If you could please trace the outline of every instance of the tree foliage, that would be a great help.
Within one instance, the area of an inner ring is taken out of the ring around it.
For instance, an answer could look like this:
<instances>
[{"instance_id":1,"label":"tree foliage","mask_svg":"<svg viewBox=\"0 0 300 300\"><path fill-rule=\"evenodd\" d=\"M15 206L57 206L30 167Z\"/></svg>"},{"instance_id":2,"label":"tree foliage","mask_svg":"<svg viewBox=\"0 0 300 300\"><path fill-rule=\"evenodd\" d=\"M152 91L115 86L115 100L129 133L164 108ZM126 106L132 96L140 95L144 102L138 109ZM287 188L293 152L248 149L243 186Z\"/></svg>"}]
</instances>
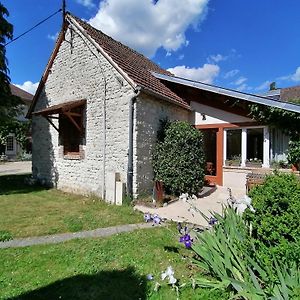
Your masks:
<instances>
[{"instance_id":1,"label":"tree foliage","mask_svg":"<svg viewBox=\"0 0 300 300\"><path fill-rule=\"evenodd\" d=\"M198 130L192 127L189 123L181 121L176 121L171 123L164 121L161 128L158 132L158 141L153 156L153 167L155 175L155 180L163 181L166 191L175 194L186 193L197 194L204 184L204 163L203 140L202 133Z\"/></svg>"},{"instance_id":2,"label":"tree foliage","mask_svg":"<svg viewBox=\"0 0 300 300\"><path fill-rule=\"evenodd\" d=\"M17 141L23 149L25 149L28 142L28 138L30 130L30 125L31 125L29 121L25 122L21 122L17 120L12 119L10 122L6 122L2 124L0 124L0 146L1 144L5 145L6 143L6 139L8 135L13 133L14 134Z\"/></svg>"},{"instance_id":3,"label":"tree foliage","mask_svg":"<svg viewBox=\"0 0 300 300\"><path fill-rule=\"evenodd\" d=\"M13 35L13 25L11 24L5 19L9 14L6 8L0 3L0 122L2 123L8 121L13 117L17 115L19 111L19 104L21 104L21 100L17 97L11 95L10 86L9 88L10 79L8 75L9 71L8 68L8 64L6 56L6 51L5 44L7 40L12 39Z\"/></svg>"}]
</instances>

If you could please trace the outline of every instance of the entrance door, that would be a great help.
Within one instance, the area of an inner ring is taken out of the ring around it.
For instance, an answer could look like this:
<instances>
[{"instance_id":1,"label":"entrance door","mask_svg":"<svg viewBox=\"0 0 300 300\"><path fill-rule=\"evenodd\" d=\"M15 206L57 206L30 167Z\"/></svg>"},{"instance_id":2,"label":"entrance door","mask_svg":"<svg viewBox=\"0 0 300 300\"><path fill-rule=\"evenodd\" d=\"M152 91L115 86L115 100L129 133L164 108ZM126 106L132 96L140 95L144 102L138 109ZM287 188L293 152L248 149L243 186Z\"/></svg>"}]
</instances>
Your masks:
<instances>
[{"instance_id":1,"label":"entrance door","mask_svg":"<svg viewBox=\"0 0 300 300\"><path fill-rule=\"evenodd\" d=\"M205 179L209 184L213 184L222 185L222 177L223 168L222 170L223 158L222 160L223 154L223 129L217 128L211 128L209 129L201 129L203 136L203 141L204 151L206 159L205 166Z\"/></svg>"}]
</instances>

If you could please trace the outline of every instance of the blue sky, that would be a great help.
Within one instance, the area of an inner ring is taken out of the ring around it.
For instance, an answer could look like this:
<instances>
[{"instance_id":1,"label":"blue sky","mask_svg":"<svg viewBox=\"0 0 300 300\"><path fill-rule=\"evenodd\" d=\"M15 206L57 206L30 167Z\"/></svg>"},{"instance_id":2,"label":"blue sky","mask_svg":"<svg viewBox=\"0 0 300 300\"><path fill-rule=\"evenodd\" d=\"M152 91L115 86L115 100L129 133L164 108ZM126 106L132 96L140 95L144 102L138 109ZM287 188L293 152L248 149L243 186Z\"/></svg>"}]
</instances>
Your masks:
<instances>
[{"instance_id":1,"label":"blue sky","mask_svg":"<svg viewBox=\"0 0 300 300\"><path fill-rule=\"evenodd\" d=\"M292 0L162 0L155 1L147 0L67 0L67 9L77 16L89 21L92 25L149 57L164 68L169 69L176 75L251 93L261 93L267 90L269 83L276 80L278 88L300 84L300 20L299 16L300 1ZM34 93L54 45L54 38L61 26L61 15L59 14L24 37L7 46L7 52L11 81L29 91ZM9 20L14 26L15 37L61 7L61 0L6 0L2 2L10 12Z\"/></svg>"}]
</instances>

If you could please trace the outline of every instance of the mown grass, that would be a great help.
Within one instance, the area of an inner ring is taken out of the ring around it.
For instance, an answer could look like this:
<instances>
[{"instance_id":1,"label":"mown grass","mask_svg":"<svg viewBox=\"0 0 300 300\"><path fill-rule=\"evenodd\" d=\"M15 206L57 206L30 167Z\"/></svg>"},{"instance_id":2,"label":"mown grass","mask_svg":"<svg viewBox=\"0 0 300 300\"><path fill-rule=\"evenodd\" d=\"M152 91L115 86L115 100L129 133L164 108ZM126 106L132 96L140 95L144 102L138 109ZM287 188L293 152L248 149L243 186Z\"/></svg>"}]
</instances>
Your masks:
<instances>
[{"instance_id":1,"label":"mown grass","mask_svg":"<svg viewBox=\"0 0 300 300\"><path fill-rule=\"evenodd\" d=\"M11 175L9 176L0 176L0 231L10 233L14 238L21 237L36 236L67 232L72 232L125 224L142 222L142 215L129 206L122 206L122 207L110 205L94 197L85 197L66 193L53 189L47 189L37 186L29 186L24 183L26 175Z\"/></svg>"},{"instance_id":2,"label":"mown grass","mask_svg":"<svg viewBox=\"0 0 300 300\"><path fill-rule=\"evenodd\" d=\"M75 240L55 245L34 246L23 248L0 249L0 299L26 299L30 300L41 299L45 300L64 299L98 299L131 299L166 299L170 300L177 299L177 292L161 280L160 275L168 266L172 266L175 272L175 276L179 281L179 285L186 284L180 291L179 299L228 299L227 295L219 292L211 292L201 289L192 289L191 278L200 271L192 264L193 252L184 248L178 241L175 227L167 228L160 227L116 235L101 239L89 239ZM157 292L153 291L157 281L161 286ZM145 277L149 274L153 274L154 278L151 282Z\"/></svg>"}]
</instances>

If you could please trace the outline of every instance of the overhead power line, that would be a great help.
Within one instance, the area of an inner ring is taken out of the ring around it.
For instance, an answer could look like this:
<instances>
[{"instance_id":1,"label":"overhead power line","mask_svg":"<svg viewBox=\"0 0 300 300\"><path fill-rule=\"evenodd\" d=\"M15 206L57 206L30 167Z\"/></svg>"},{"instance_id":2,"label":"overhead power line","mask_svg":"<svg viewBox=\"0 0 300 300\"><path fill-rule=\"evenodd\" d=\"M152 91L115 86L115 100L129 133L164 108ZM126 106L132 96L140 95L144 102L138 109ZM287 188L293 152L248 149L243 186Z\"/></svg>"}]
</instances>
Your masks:
<instances>
[{"instance_id":1,"label":"overhead power line","mask_svg":"<svg viewBox=\"0 0 300 300\"><path fill-rule=\"evenodd\" d=\"M31 28L26 31L10 41L5 44L4 46L6 46L12 43L17 40L21 37L32 31L34 29L48 20L54 16L62 11L61 7L60 9L55 12L35 25Z\"/></svg>"}]
</instances>

